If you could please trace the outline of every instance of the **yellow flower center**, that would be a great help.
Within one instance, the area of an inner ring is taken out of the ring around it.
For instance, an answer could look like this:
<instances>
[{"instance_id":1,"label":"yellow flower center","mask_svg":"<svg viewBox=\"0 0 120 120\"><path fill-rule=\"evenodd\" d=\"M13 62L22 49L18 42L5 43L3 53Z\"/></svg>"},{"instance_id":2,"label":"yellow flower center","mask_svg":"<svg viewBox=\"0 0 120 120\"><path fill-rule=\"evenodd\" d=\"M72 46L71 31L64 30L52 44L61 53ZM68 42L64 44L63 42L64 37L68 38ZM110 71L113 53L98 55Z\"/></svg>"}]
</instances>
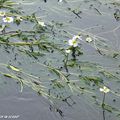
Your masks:
<instances>
[{"instance_id":1,"label":"yellow flower center","mask_svg":"<svg viewBox=\"0 0 120 120\"><path fill-rule=\"evenodd\" d=\"M73 44L76 44L78 42L75 40L73 40Z\"/></svg>"},{"instance_id":2,"label":"yellow flower center","mask_svg":"<svg viewBox=\"0 0 120 120\"><path fill-rule=\"evenodd\" d=\"M8 17L5 18L7 19L5 20L10 21L10 18Z\"/></svg>"}]
</instances>

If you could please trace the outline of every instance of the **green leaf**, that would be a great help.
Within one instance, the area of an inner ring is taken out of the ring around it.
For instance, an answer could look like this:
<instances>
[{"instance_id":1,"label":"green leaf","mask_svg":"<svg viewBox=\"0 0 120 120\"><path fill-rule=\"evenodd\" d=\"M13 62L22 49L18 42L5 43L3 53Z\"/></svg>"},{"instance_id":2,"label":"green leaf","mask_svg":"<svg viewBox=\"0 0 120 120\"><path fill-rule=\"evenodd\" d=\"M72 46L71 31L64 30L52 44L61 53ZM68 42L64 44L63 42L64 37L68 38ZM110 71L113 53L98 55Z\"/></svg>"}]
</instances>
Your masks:
<instances>
[{"instance_id":1,"label":"green leaf","mask_svg":"<svg viewBox=\"0 0 120 120\"><path fill-rule=\"evenodd\" d=\"M86 76L81 78L84 80L88 80L87 81L93 82L98 85L100 83L104 81L99 77L95 76Z\"/></svg>"},{"instance_id":2,"label":"green leaf","mask_svg":"<svg viewBox=\"0 0 120 120\"><path fill-rule=\"evenodd\" d=\"M9 65L8 68L12 69L14 71L19 72L21 70L11 65Z\"/></svg>"},{"instance_id":3,"label":"green leaf","mask_svg":"<svg viewBox=\"0 0 120 120\"><path fill-rule=\"evenodd\" d=\"M107 111L112 113L113 112L117 111L118 113L119 110L109 105L104 104L104 109L107 110Z\"/></svg>"},{"instance_id":4,"label":"green leaf","mask_svg":"<svg viewBox=\"0 0 120 120\"><path fill-rule=\"evenodd\" d=\"M9 74L3 74L4 76L9 78L13 78L13 76Z\"/></svg>"}]
</instances>

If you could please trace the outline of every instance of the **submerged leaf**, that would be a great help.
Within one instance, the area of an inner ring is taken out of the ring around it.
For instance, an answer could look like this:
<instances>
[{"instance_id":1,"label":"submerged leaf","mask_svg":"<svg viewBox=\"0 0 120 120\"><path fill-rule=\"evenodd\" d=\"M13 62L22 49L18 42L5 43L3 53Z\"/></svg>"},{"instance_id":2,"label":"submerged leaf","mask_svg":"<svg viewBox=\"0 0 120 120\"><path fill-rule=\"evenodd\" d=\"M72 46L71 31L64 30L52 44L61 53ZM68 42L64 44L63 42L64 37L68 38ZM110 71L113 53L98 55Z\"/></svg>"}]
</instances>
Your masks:
<instances>
[{"instance_id":1,"label":"submerged leaf","mask_svg":"<svg viewBox=\"0 0 120 120\"><path fill-rule=\"evenodd\" d=\"M113 112L118 111L116 112L120 111L114 107L110 106L111 105L104 104L104 109L108 111L109 112Z\"/></svg>"},{"instance_id":2,"label":"submerged leaf","mask_svg":"<svg viewBox=\"0 0 120 120\"><path fill-rule=\"evenodd\" d=\"M21 70L11 65L9 65L8 68L12 69L14 71L19 72Z\"/></svg>"},{"instance_id":3,"label":"submerged leaf","mask_svg":"<svg viewBox=\"0 0 120 120\"><path fill-rule=\"evenodd\" d=\"M84 80L85 80L93 82L98 85L98 84L103 82L103 81L100 77L94 76L86 76L81 78Z\"/></svg>"},{"instance_id":4,"label":"submerged leaf","mask_svg":"<svg viewBox=\"0 0 120 120\"><path fill-rule=\"evenodd\" d=\"M3 74L4 76L9 78L13 78L13 76L9 74Z\"/></svg>"}]
</instances>

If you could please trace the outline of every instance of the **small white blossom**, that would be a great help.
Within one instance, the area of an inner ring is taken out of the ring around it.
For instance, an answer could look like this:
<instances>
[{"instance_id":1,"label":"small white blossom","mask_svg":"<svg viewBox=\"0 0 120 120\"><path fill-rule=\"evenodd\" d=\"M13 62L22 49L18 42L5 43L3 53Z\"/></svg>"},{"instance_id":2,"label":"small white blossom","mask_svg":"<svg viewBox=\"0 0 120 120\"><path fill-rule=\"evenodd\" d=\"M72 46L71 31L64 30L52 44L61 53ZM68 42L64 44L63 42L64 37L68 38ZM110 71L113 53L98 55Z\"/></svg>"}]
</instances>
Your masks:
<instances>
[{"instance_id":1,"label":"small white blossom","mask_svg":"<svg viewBox=\"0 0 120 120\"><path fill-rule=\"evenodd\" d=\"M70 46L77 47L78 45L78 41L74 39L71 39L68 41Z\"/></svg>"},{"instance_id":2,"label":"small white blossom","mask_svg":"<svg viewBox=\"0 0 120 120\"><path fill-rule=\"evenodd\" d=\"M86 42L90 42L89 43L93 41L91 37L87 37L86 40Z\"/></svg>"},{"instance_id":3,"label":"small white blossom","mask_svg":"<svg viewBox=\"0 0 120 120\"><path fill-rule=\"evenodd\" d=\"M65 52L69 54L71 51L70 49L66 49Z\"/></svg>"},{"instance_id":4,"label":"small white blossom","mask_svg":"<svg viewBox=\"0 0 120 120\"><path fill-rule=\"evenodd\" d=\"M110 89L105 86L102 87L104 88L100 88L100 91L106 93L110 92Z\"/></svg>"},{"instance_id":5,"label":"small white blossom","mask_svg":"<svg viewBox=\"0 0 120 120\"><path fill-rule=\"evenodd\" d=\"M81 39L81 36L77 35L74 35L72 39Z\"/></svg>"},{"instance_id":6,"label":"small white blossom","mask_svg":"<svg viewBox=\"0 0 120 120\"><path fill-rule=\"evenodd\" d=\"M64 0L59 0L59 2L62 2Z\"/></svg>"},{"instance_id":7,"label":"small white blossom","mask_svg":"<svg viewBox=\"0 0 120 120\"><path fill-rule=\"evenodd\" d=\"M3 22L8 23L14 22L12 21L14 20L13 17L4 17L3 20Z\"/></svg>"},{"instance_id":8,"label":"small white blossom","mask_svg":"<svg viewBox=\"0 0 120 120\"><path fill-rule=\"evenodd\" d=\"M81 36L75 35L77 36L73 36L73 38L68 41L69 45L75 47L77 47L79 43L79 40L81 40Z\"/></svg>"},{"instance_id":9,"label":"small white blossom","mask_svg":"<svg viewBox=\"0 0 120 120\"><path fill-rule=\"evenodd\" d=\"M6 13L4 11L0 11L0 16L5 16Z\"/></svg>"},{"instance_id":10,"label":"small white blossom","mask_svg":"<svg viewBox=\"0 0 120 120\"><path fill-rule=\"evenodd\" d=\"M17 16L17 18L15 19L22 21L23 21L22 17L21 16Z\"/></svg>"},{"instance_id":11,"label":"small white blossom","mask_svg":"<svg viewBox=\"0 0 120 120\"><path fill-rule=\"evenodd\" d=\"M46 26L44 22L42 22L38 21L38 24L44 27Z\"/></svg>"}]
</instances>

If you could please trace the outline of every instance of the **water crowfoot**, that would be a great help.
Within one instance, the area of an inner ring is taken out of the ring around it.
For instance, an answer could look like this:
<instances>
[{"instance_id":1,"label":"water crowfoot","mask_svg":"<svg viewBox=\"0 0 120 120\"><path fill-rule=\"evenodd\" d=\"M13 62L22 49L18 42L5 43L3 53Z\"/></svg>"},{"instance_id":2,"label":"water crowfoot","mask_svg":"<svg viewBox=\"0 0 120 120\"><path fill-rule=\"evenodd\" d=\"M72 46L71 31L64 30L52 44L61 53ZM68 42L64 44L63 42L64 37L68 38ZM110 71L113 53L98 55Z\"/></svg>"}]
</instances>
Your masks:
<instances>
[{"instance_id":1,"label":"water crowfoot","mask_svg":"<svg viewBox=\"0 0 120 120\"><path fill-rule=\"evenodd\" d=\"M21 16L17 16L16 19L20 21L24 21L23 20Z\"/></svg>"},{"instance_id":2,"label":"water crowfoot","mask_svg":"<svg viewBox=\"0 0 120 120\"><path fill-rule=\"evenodd\" d=\"M114 107L107 105L107 102L111 104L113 100L115 106L119 104L118 99L114 98L109 102L114 95L120 97L119 91L120 92L118 83L120 80L119 49L117 49L118 45L114 46L116 44L110 44L113 42L118 43L119 34L118 36L120 26L116 24L112 24L113 30L107 31L111 25L107 21L108 26L101 21L100 17L105 18L105 10L101 16L97 15L97 19L92 16L96 14L93 9L98 3L92 1L82 3L82 1L74 1L58 0L53 1L47 0L41 0L48 4L44 4L43 2L37 1L40 4L36 4L36 1L29 3L24 1L16 4L17 6L13 6L10 0L0 0L0 49L1 47L0 60L8 63L4 64L0 63L0 67L1 87L4 81L10 83L10 79L14 79L21 88L21 93L23 90L23 86L27 86L33 90L39 95L45 97L48 101L48 98L53 106L55 101L55 107L54 112L56 112L63 116L61 102L63 102L72 108L72 106L76 101L76 107L79 103L78 100L79 98L84 101L84 97L88 99L85 101L85 105L88 109L87 102L91 105L95 102L95 107L100 107L103 111L103 120L105 120L105 112L109 112L117 114L120 116L120 110L116 110ZM112 60L107 57L103 58L106 54L112 56ZM114 89L115 91L112 90L112 82L114 87L117 80L117 86ZM112 37L108 41L108 34L105 33L111 33ZM107 84L111 86L110 88L105 86L103 85ZM34 5L35 8L31 9L30 5ZM105 20L111 21L110 17ZM55 8L51 8L51 5L57 5L53 7ZM99 119L99 115L97 118L95 115L95 119ZM89 8L85 5L90 4ZM112 41L112 38L116 38L117 39ZM107 99L106 96L109 91L111 93L107 95ZM96 51L97 50L101 55L99 55ZM113 8L112 10L112 14L109 16L113 15ZM84 4L87 8L88 9L84 8ZM27 6L30 9L26 10ZM113 22L120 22L118 21L112 21ZM115 63L115 67L113 64L110 63ZM99 13L98 9L96 13ZM94 24L96 26L90 26ZM115 47L115 50L111 49ZM100 90L99 94L97 90ZM96 23L91 23L92 22L98 22ZM32 9L34 13L31 12ZM41 19L44 17L44 20ZM80 4L76 3L80 2ZM20 8L18 5L20 4ZM114 62L114 58L116 58ZM71 99L75 99L75 101ZM60 100L60 104L58 103ZM102 113L100 117L101 119ZM76 16L72 15L75 14ZM64 40L69 39L66 41Z\"/></svg>"},{"instance_id":3,"label":"water crowfoot","mask_svg":"<svg viewBox=\"0 0 120 120\"><path fill-rule=\"evenodd\" d=\"M70 49L66 49L65 51L68 55L71 51Z\"/></svg>"},{"instance_id":4,"label":"water crowfoot","mask_svg":"<svg viewBox=\"0 0 120 120\"><path fill-rule=\"evenodd\" d=\"M58 0L58 2L62 2L64 0Z\"/></svg>"},{"instance_id":5,"label":"water crowfoot","mask_svg":"<svg viewBox=\"0 0 120 120\"><path fill-rule=\"evenodd\" d=\"M37 21L39 22L37 23L43 27L45 27L46 26L44 22Z\"/></svg>"},{"instance_id":6,"label":"water crowfoot","mask_svg":"<svg viewBox=\"0 0 120 120\"><path fill-rule=\"evenodd\" d=\"M102 87L104 88L100 88L100 91L103 92L103 98L101 108L102 106L103 114L103 120L105 120L105 99L106 93L110 92L110 89L105 86Z\"/></svg>"},{"instance_id":7,"label":"water crowfoot","mask_svg":"<svg viewBox=\"0 0 120 120\"><path fill-rule=\"evenodd\" d=\"M76 59L76 52L78 51L79 47L78 46L80 42L80 40L82 40L81 36L79 35L74 35L72 39L69 39L68 44L70 46L69 50L72 50L70 51L67 50L66 53L68 53L72 51L72 56L75 61Z\"/></svg>"},{"instance_id":8,"label":"water crowfoot","mask_svg":"<svg viewBox=\"0 0 120 120\"><path fill-rule=\"evenodd\" d=\"M73 47L77 47L79 43L79 40L81 40L81 36L77 35L76 36L72 36L74 37L68 41L68 44Z\"/></svg>"},{"instance_id":9,"label":"water crowfoot","mask_svg":"<svg viewBox=\"0 0 120 120\"><path fill-rule=\"evenodd\" d=\"M86 43L87 42L89 43L93 41L91 37L87 37L86 39Z\"/></svg>"},{"instance_id":10,"label":"water crowfoot","mask_svg":"<svg viewBox=\"0 0 120 120\"><path fill-rule=\"evenodd\" d=\"M3 20L4 23L10 23L14 21L13 17L4 17Z\"/></svg>"},{"instance_id":11,"label":"water crowfoot","mask_svg":"<svg viewBox=\"0 0 120 120\"><path fill-rule=\"evenodd\" d=\"M100 91L104 93L106 93L110 92L110 89L105 86L102 87L104 88L100 88Z\"/></svg>"}]
</instances>

